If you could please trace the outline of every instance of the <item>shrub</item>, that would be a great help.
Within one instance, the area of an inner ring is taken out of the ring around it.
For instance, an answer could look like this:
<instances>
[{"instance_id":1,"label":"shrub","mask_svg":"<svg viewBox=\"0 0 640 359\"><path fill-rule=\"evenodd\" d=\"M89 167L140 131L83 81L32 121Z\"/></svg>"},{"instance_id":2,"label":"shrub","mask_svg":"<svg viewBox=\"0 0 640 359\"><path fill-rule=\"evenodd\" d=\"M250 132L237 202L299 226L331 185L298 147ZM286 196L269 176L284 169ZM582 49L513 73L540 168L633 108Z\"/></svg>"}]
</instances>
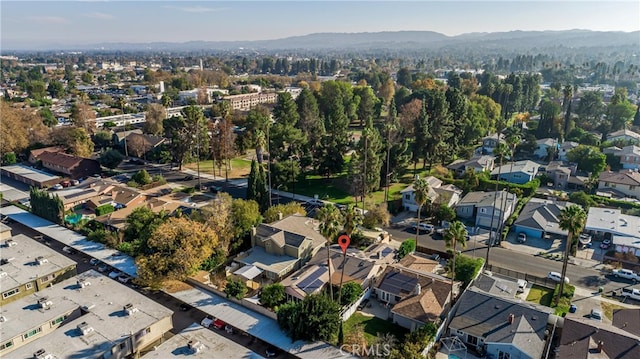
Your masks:
<instances>
[{"instance_id":1,"label":"shrub","mask_svg":"<svg viewBox=\"0 0 640 359\"><path fill-rule=\"evenodd\" d=\"M151 177L147 171L143 169L138 172L134 175L133 174L132 180L141 185L144 185L152 183L153 181Z\"/></svg>"},{"instance_id":2,"label":"shrub","mask_svg":"<svg viewBox=\"0 0 640 359\"><path fill-rule=\"evenodd\" d=\"M227 295L227 297L232 297L238 299L242 299L247 292L247 288L242 281L233 279L229 279L225 287L224 291Z\"/></svg>"},{"instance_id":3,"label":"shrub","mask_svg":"<svg viewBox=\"0 0 640 359\"><path fill-rule=\"evenodd\" d=\"M414 252L416 249L416 243L415 239L406 239L401 245L398 251L398 257L401 259L407 255Z\"/></svg>"},{"instance_id":4,"label":"shrub","mask_svg":"<svg viewBox=\"0 0 640 359\"><path fill-rule=\"evenodd\" d=\"M283 303L286 298L284 285L277 283L273 284L264 286L259 296L261 303L266 306L270 308L276 308L279 304Z\"/></svg>"},{"instance_id":5,"label":"shrub","mask_svg":"<svg viewBox=\"0 0 640 359\"><path fill-rule=\"evenodd\" d=\"M100 206L95 209L95 213L98 217L115 211L115 208L110 204L107 204Z\"/></svg>"}]
</instances>

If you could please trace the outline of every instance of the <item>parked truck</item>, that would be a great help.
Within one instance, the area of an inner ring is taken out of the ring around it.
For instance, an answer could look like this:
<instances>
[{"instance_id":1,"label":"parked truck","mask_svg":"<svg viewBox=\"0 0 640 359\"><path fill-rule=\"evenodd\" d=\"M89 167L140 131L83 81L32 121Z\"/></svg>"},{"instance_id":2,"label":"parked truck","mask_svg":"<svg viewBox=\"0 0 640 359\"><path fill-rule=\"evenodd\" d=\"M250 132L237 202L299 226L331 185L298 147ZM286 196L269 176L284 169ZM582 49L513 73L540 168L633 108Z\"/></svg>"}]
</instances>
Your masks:
<instances>
[{"instance_id":1,"label":"parked truck","mask_svg":"<svg viewBox=\"0 0 640 359\"><path fill-rule=\"evenodd\" d=\"M614 277L619 278L630 280L634 282L640 281L640 275L630 270L626 269L617 269L612 271L612 273Z\"/></svg>"},{"instance_id":2,"label":"parked truck","mask_svg":"<svg viewBox=\"0 0 640 359\"><path fill-rule=\"evenodd\" d=\"M640 289L630 288L622 288L622 292L621 295L635 300L640 301Z\"/></svg>"}]
</instances>

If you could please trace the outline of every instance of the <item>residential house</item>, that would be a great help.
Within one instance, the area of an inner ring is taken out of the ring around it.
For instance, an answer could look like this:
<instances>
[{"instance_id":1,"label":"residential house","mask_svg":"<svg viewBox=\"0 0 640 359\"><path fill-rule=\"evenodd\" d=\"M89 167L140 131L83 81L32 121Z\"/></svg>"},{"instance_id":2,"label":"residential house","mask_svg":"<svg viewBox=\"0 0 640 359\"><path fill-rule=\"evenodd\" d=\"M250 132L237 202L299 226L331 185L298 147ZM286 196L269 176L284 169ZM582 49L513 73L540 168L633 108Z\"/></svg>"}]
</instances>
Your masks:
<instances>
[{"instance_id":1,"label":"residential house","mask_svg":"<svg viewBox=\"0 0 640 359\"><path fill-rule=\"evenodd\" d=\"M607 135L607 141L614 142L619 140L623 141L627 143L633 143L640 144L640 134L628 129L623 129L611 133Z\"/></svg>"},{"instance_id":2,"label":"residential house","mask_svg":"<svg viewBox=\"0 0 640 359\"><path fill-rule=\"evenodd\" d=\"M134 132L128 134L126 138L126 143L128 154L135 157L142 157L151 152L156 148L166 142L166 138L159 136L155 136L147 134L142 134Z\"/></svg>"},{"instance_id":3,"label":"residential house","mask_svg":"<svg viewBox=\"0 0 640 359\"><path fill-rule=\"evenodd\" d=\"M485 172L485 171L489 172L494 169L495 161L495 157L487 155L479 155L467 160L460 159L453 162L446 167L454 172L455 177L462 177L468 169L473 169L475 173Z\"/></svg>"},{"instance_id":4,"label":"residential house","mask_svg":"<svg viewBox=\"0 0 640 359\"><path fill-rule=\"evenodd\" d=\"M504 297L511 298L515 298L516 294L518 294L518 287L519 287L517 282L481 273L473 282L473 287L478 289L486 293L491 295Z\"/></svg>"},{"instance_id":5,"label":"residential house","mask_svg":"<svg viewBox=\"0 0 640 359\"><path fill-rule=\"evenodd\" d=\"M524 184L533 180L537 175L540 166L535 162L528 160L524 160L522 161L517 161L513 163L508 163L499 167L494 169L491 173L491 178L517 184Z\"/></svg>"},{"instance_id":6,"label":"residential house","mask_svg":"<svg viewBox=\"0 0 640 359\"><path fill-rule=\"evenodd\" d=\"M137 357L139 353L145 351L162 339L173 326L172 319L173 312L134 290L93 270L89 270L13 302L3 306L2 341L0 348L0 356L10 358L122 358Z\"/></svg>"},{"instance_id":7,"label":"residential house","mask_svg":"<svg viewBox=\"0 0 640 359\"><path fill-rule=\"evenodd\" d=\"M498 296L483 292L476 288L472 287L463 293L457 304L457 308L449 326L450 335L459 337L465 344L469 348L493 358L519 358L538 359L544 356L547 326L552 309L532 304L527 302L523 303L514 299Z\"/></svg>"},{"instance_id":8,"label":"residential house","mask_svg":"<svg viewBox=\"0 0 640 359\"><path fill-rule=\"evenodd\" d=\"M61 146L50 146L52 147L48 147L37 149L31 150L29 156L28 160L31 164L35 164L38 162L39 158L40 155L46 152L55 153L63 153L65 152L65 148Z\"/></svg>"},{"instance_id":9,"label":"residential house","mask_svg":"<svg viewBox=\"0 0 640 359\"><path fill-rule=\"evenodd\" d=\"M557 237L566 237L568 232L560 228L559 220L561 211L573 203L553 200L547 200L535 198L531 198L527 204L523 208L517 219L514 223L513 228L516 233L525 233L528 238L544 238L548 235L553 235Z\"/></svg>"},{"instance_id":10,"label":"residential house","mask_svg":"<svg viewBox=\"0 0 640 359\"><path fill-rule=\"evenodd\" d=\"M424 177L429 186L428 201L433 205L438 206L442 204L452 207L459 202L462 191L453 185L443 185L442 181L432 176ZM401 191L403 209L407 211L418 211L418 205L415 199L415 192L414 185L412 184L408 186L408 187Z\"/></svg>"},{"instance_id":11,"label":"residential house","mask_svg":"<svg viewBox=\"0 0 640 359\"><path fill-rule=\"evenodd\" d=\"M428 257L420 253L415 252L415 253L408 254L399 261L397 264L405 268L423 273L436 273L440 266L439 262Z\"/></svg>"},{"instance_id":12,"label":"residential house","mask_svg":"<svg viewBox=\"0 0 640 359\"><path fill-rule=\"evenodd\" d=\"M295 270L300 268L326 244L326 239L317 231L315 222L306 216L292 215L271 224L260 224L252 231L251 242L252 248L236 257L235 261L244 265L253 265L263 270L266 277L272 280L279 280Z\"/></svg>"},{"instance_id":13,"label":"residential house","mask_svg":"<svg viewBox=\"0 0 640 359\"><path fill-rule=\"evenodd\" d=\"M628 308L626 309L614 309L613 314L612 325L616 327L624 330L636 336L640 337L640 308Z\"/></svg>"},{"instance_id":14,"label":"residential house","mask_svg":"<svg viewBox=\"0 0 640 359\"><path fill-rule=\"evenodd\" d=\"M425 273L406 268L400 265L391 265L381 274L374 288L377 299L390 307L389 317L397 324L412 331L429 322L439 322L444 316L449 307L451 283L449 279L432 274ZM454 295L459 289L459 282L454 287Z\"/></svg>"},{"instance_id":15,"label":"residential house","mask_svg":"<svg viewBox=\"0 0 640 359\"><path fill-rule=\"evenodd\" d=\"M88 177L101 172L101 167L98 161L91 159L75 156L59 152L44 152L37 157L39 161L41 161L43 167L55 172L63 174L73 179Z\"/></svg>"},{"instance_id":16,"label":"residential house","mask_svg":"<svg viewBox=\"0 0 640 359\"><path fill-rule=\"evenodd\" d=\"M329 282L335 287L339 287L341 279L343 283L353 282L359 284L365 292L365 297L369 296L368 292L373 280L379 273L385 264L378 263L375 258L368 257L365 253L358 251L350 251L349 255L344 256L341 250L336 248L329 249L329 257L327 254L327 247L322 247L305 266L291 275L281 281L288 299L293 300L302 300L307 295L321 292ZM380 253L380 257L392 256L396 252L392 249L388 247ZM327 265L327 261L330 256L331 278L329 278L329 270ZM342 275L344 267L344 276Z\"/></svg>"},{"instance_id":17,"label":"residential house","mask_svg":"<svg viewBox=\"0 0 640 359\"><path fill-rule=\"evenodd\" d=\"M621 165L625 169L631 169L636 170L640 169L640 146L632 145L630 146L626 146L621 149L618 152L614 153L614 156L619 157Z\"/></svg>"},{"instance_id":18,"label":"residential house","mask_svg":"<svg viewBox=\"0 0 640 359\"><path fill-rule=\"evenodd\" d=\"M52 284L58 283L76 274L76 262L59 253L47 246L22 234L18 234L8 239L4 240L2 244L0 264L0 286L2 293L0 303L3 307L9 303L42 290Z\"/></svg>"},{"instance_id":19,"label":"residential house","mask_svg":"<svg viewBox=\"0 0 640 359\"><path fill-rule=\"evenodd\" d=\"M146 195L133 188L115 185L113 185L105 188L100 192L98 196L95 196L86 202L86 207L94 210L100 206L109 204L117 208L136 207L142 204L146 201Z\"/></svg>"},{"instance_id":20,"label":"residential house","mask_svg":"<svg viewBox=\"0 0 640 359\"><path fill-rule=\"evenodd\" d=\"M475 149L474 153L478 155L483 155L492 154L494 149L497 147L498 143L506 143L504 134L495 133L491 135L487 136L482 139L482 145Z\"/></svg>"},{"instance_id":21,"label":"residential house","mask_svg":"<svg viewBox=\"0 0 640 359\"><path fill-rule=\"evenodd\" d=\"M543 138L536 141L536 148L533 154L536 158L541 159L549 158L550 151L558 151L559 145L557 140L552 138Z\"/></svg>"},{"instance_id":22,"label":"residential house","mask_svg":"<svg viewBox=\"0 0 640 359\"><path fill-rule=\"evenodd\" d=\"M579 146L579 143L571 141L564 141L560 146L558 153L558 160L563 161L568 161L567 155L569 151L570 151Z\"/></svg>"},{"instance_id":23,"label":"residential house","mask_svg":"<svg viewBox=\"0 0 640 359\"><path fill-rule=\"evenodd\" d=\"M559 343L555 358L640 358L640 336L633 333L609 324L585 318L565 318Z\"/></svg>"},{"instance_id":24,"label":"residential house","mask_svg":"<svg viewBox=\"0 0 640 359\"><path fill-rule=\"evenodd\" d=\"M559 189L582 189L589 177L578 175L577 170L577 165L575 164L559 161L552 161L545 167L545 173L552 181L553 187Z\"/></svg>"},{"instance_id":25,"label":"residential house","mask_svg":"<svg viewBox=\"0 0 640 359\"><path fill-rule=\"evenodd\" d=\"M518 201L517 195L504 191L496 192L470 192L459 202L456 208L456 213L458 217L465 219L475 219L475 226L479 227L497 229L505 222L514 211ZM494 218L492 219L492 213Z\"/></svg>"},{"instance_id":26,"label":"residential house","mask_svg":"<svg viewBox=\"0 0 640 359\"><path fill-rule=\"evenodd\" d=\"M598 191L605 191L608 189L614 189L628 197L631 197L640 199L640 172L637 170L632 170L628 169L626 170L622 170L618 172L607 171L600 173L598 180Z\"/></svg>"},{"instance_id":27,"label":"residential house","mask_svg":"<svg viewBox=\"0 0 640 359\"><path fill-rule=\"evenodd\" d=\"M120 146L124 147L125 138L126 138L131 134L137 134L142 135L143 131L139 129L135 129L131 130L126 130L122 131L114 132L112 136L112 141L115 146Z\"/></svg>"},{"instance_id":28,"label":"residential house","mask_svg":"<svg viewBox=\"0 0 640 359\"><path fill-rule=\"evenodd\" d=\"M617 252L623 253L630 252L640 257L640 217L630 215L622 214L620 209L590 207L587 216L585 227L585 231L589 232L596 238L612 239L613 249Z\"/></svg>"}]
</instances>

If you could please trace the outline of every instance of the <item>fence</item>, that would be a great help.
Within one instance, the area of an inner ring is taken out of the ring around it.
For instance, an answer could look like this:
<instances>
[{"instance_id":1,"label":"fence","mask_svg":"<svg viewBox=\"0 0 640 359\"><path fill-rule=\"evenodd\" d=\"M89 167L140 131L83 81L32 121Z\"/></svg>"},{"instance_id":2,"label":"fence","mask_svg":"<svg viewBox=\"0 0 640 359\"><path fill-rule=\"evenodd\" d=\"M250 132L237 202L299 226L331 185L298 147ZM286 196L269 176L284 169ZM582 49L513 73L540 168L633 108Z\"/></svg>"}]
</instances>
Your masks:
<instances>
[{"instance_id":1,"label":"fence","mask_svg":"<svg viewBox=\"0 0 640 359\"><path fill-rule=\"evenodd\" d=\"M512 278L519 279L523 279L530 283L549 288L554 289L557 283L556 281L546 278L539 277L526 273L524 273L510 269L499 267L494 265L488 264L487 269L493 273L498 274Z\"/></svg>"}]
</instances>

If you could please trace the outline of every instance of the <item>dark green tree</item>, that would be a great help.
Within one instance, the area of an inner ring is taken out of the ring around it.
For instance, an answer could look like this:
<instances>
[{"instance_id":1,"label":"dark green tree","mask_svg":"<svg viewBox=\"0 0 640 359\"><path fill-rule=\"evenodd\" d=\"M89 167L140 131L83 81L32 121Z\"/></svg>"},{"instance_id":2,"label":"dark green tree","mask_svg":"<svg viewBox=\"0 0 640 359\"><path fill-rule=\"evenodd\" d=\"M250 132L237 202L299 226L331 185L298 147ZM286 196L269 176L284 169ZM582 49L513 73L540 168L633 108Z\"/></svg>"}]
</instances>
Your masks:
<instances>
[{"instance_id":1,"label":"dark green tree","mask_svg":"<svg viewBox=\"0 0 640 359\"><path fill-rule=\"evenodd\" d=\"M30 192L30 201L32 213L57 224L63 224L63 213L64 207L61 199L56 195L50 194L45 190L40 190L34 187L31 187Z\"/></svg>"},{"instance_id":2,"label":"dark green tree","mask_svg":"<svg viewBox=\"0 0 640 359\"><path fill-rule=\"evenodd\" d=\"M112 149L101 154L99 160L100 164L108 168L113 169L117 167L124 159L124 155L122 155L118 150Z\"/></svg>"},{"instance_id":3,"label":"dark green tree","mask_svg":"<svg viewBox=\"0 0 640 359\"><path fill-rule=\"evenodd\" d=\"M341 319L339 314L340 308L339 304L327 296L320 294L312 294L305 297L302 302L290 302L281 306L277 314L277 320L279 325L294 341L299 339L303 340L314 341L321 340L330 341L339 330Z\"/></svg>"},{"instance_id":4,"label":"dark green tree","mask_svg":"<svg viewBox=\"0 0 640 359\"><path fill-rule=\"evenodd\" d=\"M358 283L354 282L348 282L343 285L341 291L341 305L345 306L354 303L363 293L363 289Z\"/></svg>"},{"instance_id":5,"label":"dark green tree","mask_svg":"<svg viewBox=\"0 0 640 359\"><path fill-rule=\"evenodd\" d=\"M233 279L228 279L225 287L224 291L227 295L228 299L230 297L237 299L242 299L248 290L245 284L241 280Z\"/></svg>"},{"instance_id":6,"label":"dark green tree","mask_svg":"<svg viewBox=\"0 0 640 359\"><path fill-rule=\"evenodd\" d=\"M259 296L261 304L266 306L270 308L274 308L283 303L286 298L285 289L283 285L279 283L273 283L275 284L265 285L262 289Z\"/></svg>"},{"instance_id":7,"label":"dark green tree","mask_svg":"<svg viewBox=\"0 0 640 359\"><path fill-rule=\"evenodd\" d=\"M398 258L403 258L407 255L412 253L415 252L416 248L416 240L412 239L408 239L404 241L403 241L399 248L398 253Z\"/></svg>"}]
</instances>

